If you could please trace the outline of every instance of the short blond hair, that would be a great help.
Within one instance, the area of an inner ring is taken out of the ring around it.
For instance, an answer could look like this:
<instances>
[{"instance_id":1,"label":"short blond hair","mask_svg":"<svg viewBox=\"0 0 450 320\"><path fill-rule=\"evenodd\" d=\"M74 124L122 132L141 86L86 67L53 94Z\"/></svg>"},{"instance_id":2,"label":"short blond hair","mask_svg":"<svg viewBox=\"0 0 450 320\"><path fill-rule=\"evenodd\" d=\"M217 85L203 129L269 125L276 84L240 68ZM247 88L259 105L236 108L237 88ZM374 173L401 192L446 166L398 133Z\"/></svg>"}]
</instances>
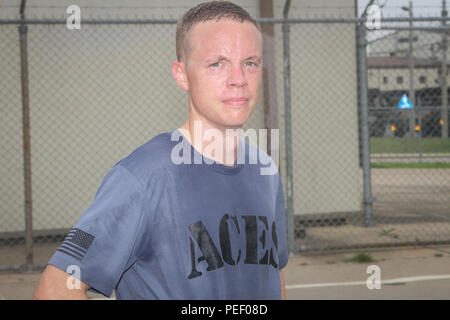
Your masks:
<instances>
[{"instance_id":1,"label":"short blond hair","mask_svg":"<svg viewBox=\"0 0 450 320\"><path fill-rule=\"evenodd\" d=\"M229 1L211 1L209 2L202 3L187 11L178 21L176 32L176 50L177 60L180 61L185 58L187 45L186 41L188 32L198 23L213 20L220 21L218 20L227 19L234 20L240 22L249 22L255 25L258 30L260 30L259 26L255 19L253 19L247 11L241 7Z\"/></svg>"}]
</instances>

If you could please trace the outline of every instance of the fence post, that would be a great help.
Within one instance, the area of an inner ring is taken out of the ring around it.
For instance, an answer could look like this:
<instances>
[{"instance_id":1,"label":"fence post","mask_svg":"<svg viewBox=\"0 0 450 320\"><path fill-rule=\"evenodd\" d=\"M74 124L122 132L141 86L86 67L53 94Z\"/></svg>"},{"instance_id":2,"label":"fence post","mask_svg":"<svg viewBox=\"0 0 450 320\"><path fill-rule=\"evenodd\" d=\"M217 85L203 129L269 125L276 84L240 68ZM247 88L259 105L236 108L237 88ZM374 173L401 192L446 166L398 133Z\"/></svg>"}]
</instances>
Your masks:
<instances>
[{"instance_id":1,"label":"fence post","mask_svg":"<svg viewBox=\"0 0 450 320\"><path fill-rule=\"evenodd\" d=\"M28 29L27 25L21 23L18 28L20 40L21 79L22 97L23 130L23 146L24 168L24 182L25 204L25 230L26 262L26 268L31 270L33 263L33 249L32 226L32 203L31 180L31 157L30 134L29 98L28 83L28 70L27 47L27 33Z\"/></svg>"},{"instance_id":2,"label":"fence post","mask_svg":"<svg viewBox=\"0 0 450 320\"><path fill-rule=\"evenodd\" d=\"M284 92L284 97L285 111L284 115L285 127L285 141L286 163L286 200L287 222L288 252L290 256L293 256L295 252L295 235L294 224L293 201L293 180L292 157L292 139L291 116L291 96L290 73L290 26L287 20L291 0L286 0L283 15L285 20L282 25L283 41L283 60Z\"/></svg>"},{"instance_id":3,"label":"fence post","mask_svg":"<svg viewBox=\"0 0 450 320\"><path fill-rule=\"evenodd\" d=\"M448 41L447 32L443 31L442 34L442 43L441 80L442 102L441 118L442 120L441 138L448 138L448 93L447 76L448 68L447 63L447 59ZM443 18L447 17L446 2L443 0L442 3L442 16ZM445 27L446 25L446 20L442 20L442 26Z\"/></svg>"},{"instance_id":4,"label":"fence post","mask_svg":"<svg viewBox=\"0 0 450 320\"><path fill-rule=\"evenodd\" d=\"M368 122L368 96L367 73L367 55L366 50L367 44L366 35L366 31L364 23L357 24L357 39L359 66L359 91L360 97L361 123L362 145L363 189L364 224L367 227L374 226L372 206L373 201L372 197L370 163L370 142Z\"/></svg>"}]
</instances>

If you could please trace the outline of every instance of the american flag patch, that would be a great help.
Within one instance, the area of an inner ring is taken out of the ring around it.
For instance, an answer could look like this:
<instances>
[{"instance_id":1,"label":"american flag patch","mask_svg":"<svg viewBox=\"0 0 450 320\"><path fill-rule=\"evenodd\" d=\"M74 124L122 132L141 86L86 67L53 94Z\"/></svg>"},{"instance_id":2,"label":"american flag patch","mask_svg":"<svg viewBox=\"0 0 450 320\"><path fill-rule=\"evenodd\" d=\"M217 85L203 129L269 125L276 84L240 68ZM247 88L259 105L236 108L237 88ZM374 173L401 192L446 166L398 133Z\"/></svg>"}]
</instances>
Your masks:
<instances>
[{"instance_id":1,"label":"american flag patch","mask_svg":"<svg viewBox=\"0 0 450 320\"><path fill-rule=\"evenodd\" d=\"M63 242L58 251L62 252L78 260L81 260L91 245L95 237L92 235L80 229L76 228L72 228L65 238Z\"/></svg>"}]
</instances>

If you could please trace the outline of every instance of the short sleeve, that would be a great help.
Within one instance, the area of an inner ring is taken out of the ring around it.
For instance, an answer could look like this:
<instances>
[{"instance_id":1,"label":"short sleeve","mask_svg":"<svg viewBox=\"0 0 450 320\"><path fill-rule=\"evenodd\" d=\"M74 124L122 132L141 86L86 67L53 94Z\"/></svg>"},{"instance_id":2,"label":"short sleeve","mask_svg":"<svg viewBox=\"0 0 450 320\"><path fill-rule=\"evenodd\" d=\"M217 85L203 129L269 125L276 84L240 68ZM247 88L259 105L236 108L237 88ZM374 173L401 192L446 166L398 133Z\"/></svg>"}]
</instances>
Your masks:
<instances>
[{"instance_id":1,"label":"short sleeve","mask_svg":"<svg viewBox=\"0 0 450 320\"><path fill-rule=\"evenodd\" d=\"M134 175L127 168L117 165L108 172L96 194L93 202L70 231L59 248L52 257L48 263L55 266L64 271L73 270L74 266L79 268L79 279L95 290L109 297L112 293L123 273L139 254L134 248L136 239L143 236L142 226L145 215L145 207L146 203L144 189ZM76 272L72 276L77 277Z\"/></svg>"},{"instance_id":2,"label":"short sleeve","mask_svg":"<svg viewBox=\"0 0 450 320\"><path fill-rule=\"evenodd\" d=\"M280 270L284 268L287 264L288 260L287 232L286 223L286 213L284 197L283 189L280 176L278 175L278 187L276 205L276 221L278 237L278 245L279 267Z\"/></svg>"}]
</instances>

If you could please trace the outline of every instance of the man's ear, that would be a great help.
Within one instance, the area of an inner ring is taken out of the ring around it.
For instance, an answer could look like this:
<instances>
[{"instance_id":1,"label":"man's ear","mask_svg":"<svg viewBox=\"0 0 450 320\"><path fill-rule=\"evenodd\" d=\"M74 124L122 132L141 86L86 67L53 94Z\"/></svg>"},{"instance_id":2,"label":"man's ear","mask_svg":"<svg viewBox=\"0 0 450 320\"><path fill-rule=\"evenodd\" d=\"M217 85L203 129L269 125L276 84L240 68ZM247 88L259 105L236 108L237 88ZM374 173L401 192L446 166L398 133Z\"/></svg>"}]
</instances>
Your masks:
<instances>
[{"instance_id":1,"label":"man's ear","mask_svg":"<svg viewBox=\"0 0 450 320\"><path fill-rule=\"evenodd\" d=\"M189 90L189 86L186 71L186 67L184 63L179 61L176 61L172 63L172 73L175 79L178 84L183 90L187 91Z\"/></svg>"}]
</instances>

